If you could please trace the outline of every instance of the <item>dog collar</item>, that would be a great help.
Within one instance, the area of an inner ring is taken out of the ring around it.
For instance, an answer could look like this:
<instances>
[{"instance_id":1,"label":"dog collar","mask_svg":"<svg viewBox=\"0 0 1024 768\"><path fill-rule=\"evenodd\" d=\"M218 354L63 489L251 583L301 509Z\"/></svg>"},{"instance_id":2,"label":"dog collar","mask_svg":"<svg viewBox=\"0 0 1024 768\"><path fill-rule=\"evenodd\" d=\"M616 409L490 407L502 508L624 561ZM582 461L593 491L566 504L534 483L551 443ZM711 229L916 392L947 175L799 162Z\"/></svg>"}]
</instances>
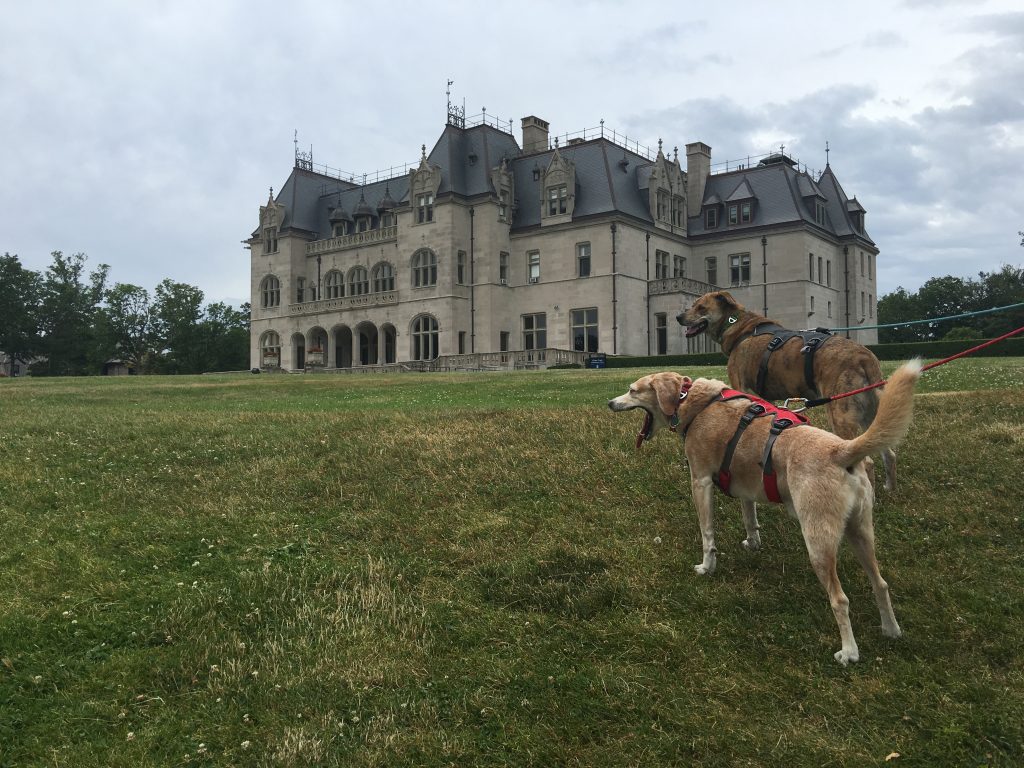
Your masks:
<instances>
[{"instance_id":1,"label":"dog collar","mask_svg":"<svg viewBox=\"0 0 1024 768\"><path fill-rule=\"evenodd\" d=\"M678 414L678 405L677 406L677 410L673 414L669 421L669 430L675 433L680 422ZM678 404L682 403L688 395L691 384L686 384L684 383L680 389Z\"/></svg>"}]
</instances>

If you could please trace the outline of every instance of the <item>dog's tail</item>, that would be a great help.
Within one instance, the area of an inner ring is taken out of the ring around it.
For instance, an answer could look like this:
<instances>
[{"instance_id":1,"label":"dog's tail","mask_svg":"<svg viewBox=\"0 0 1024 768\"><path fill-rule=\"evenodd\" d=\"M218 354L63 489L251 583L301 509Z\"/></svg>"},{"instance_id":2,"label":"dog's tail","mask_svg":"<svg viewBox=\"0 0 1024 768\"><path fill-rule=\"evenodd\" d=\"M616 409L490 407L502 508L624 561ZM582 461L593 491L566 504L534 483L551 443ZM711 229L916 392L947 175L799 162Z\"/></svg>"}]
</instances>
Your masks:
<instances>
[{"instance_id":1,"label":"dog's tail","mask_svg":"<svg viewBox=\"0 0 1024 768\"><path fill-rule=\"evenodd\" d=\"M884 448L894 448L908 432L912 417L914 387L921 374L922 365L920 359L915 358L902 366L888 379L878 403L877 413L867 430L856 438L844 442L836 451L835 460L840 466L849 467L870 455L879 452Z\"/></svg>"}]
</instances>

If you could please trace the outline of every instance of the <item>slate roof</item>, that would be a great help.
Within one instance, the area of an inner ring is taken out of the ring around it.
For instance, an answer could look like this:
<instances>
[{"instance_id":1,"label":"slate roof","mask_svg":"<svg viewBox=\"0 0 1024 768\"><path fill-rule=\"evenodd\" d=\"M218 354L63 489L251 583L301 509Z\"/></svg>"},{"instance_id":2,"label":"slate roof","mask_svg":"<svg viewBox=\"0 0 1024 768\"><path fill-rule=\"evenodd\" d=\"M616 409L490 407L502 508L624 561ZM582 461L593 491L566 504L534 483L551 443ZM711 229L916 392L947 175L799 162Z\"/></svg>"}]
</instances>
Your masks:
<instances>
[{"instance_id":1,"label":"slate roof","mask_svg":"<svg viewBox=\"0 0 1024 768\"><path fill-rule=\"evenodd\" d=\"M873 245L867 234L855 230L851 214L864 209L847 197L829 165L817 180L799 170L791 159L779 155L749 168L709 175L702 197L703 205L754 198L754 215L749 223L705 230L703 214L688 218L688 235L702 239L738 230L797 223L815 227L813 206L807 201L818 195L825 200L827 219L826 230L841 238L858 237ZM514 174L515 194L513 230L540 226L543 178L556 150L523 155L513 136L487 124L464 128L447 125L427 157L430 164L441 168L441 181L437 197L451 194L468 198L494 194L490 173L505 159ZM560 156L574 165L576 181L573 219L612 213L629 216L652 224L648 190L653 164L645 158L602 137L559 147ZM330 211L339 204L349 216L355 213L362 197L364 205L376 213L393 205L408 205L409 178L406 174L388 180L359 185L295 167L275 200L286 208L282 228L294 227L322 238L331 237ZM534 179L534 168L540 171L538 179Z\"/></svg>"}]
</instances>

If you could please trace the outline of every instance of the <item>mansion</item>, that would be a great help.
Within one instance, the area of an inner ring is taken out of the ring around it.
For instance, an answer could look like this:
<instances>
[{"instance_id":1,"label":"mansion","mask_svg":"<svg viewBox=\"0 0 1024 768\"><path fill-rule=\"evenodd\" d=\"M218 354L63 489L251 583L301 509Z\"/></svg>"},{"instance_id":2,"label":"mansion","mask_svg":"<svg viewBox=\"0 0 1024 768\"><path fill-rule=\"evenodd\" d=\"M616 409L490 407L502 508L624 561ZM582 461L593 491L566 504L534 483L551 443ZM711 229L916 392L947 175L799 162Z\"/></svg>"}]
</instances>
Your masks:
<instances>
[{"instance_id":1,"label":"mansion","mask_svg":"<svg viewBox=\"0 0 1024 768\"><path fill-rule=\"evenodd\" d=\"M548 123L534 116L523 118L521 146L506 125L487 117L472 124L453 111L433 148L409 171L363 183L314 167L311 156L298 152L288 181L259 208L259 227L244 241L251 252L251 365L265 369L497 368L536 367L581 360L589 353L638 356L710 351L716 346L703 336L687 340L674 316L708 290L728 289L741 303L791 328L875 325L877 247L865 231L865 208L844 192L829 165L816 179L783 152L728 169L711 165L711 147L699 141L686 145L682 164L678 152L649 151L601 127L559 142L550 138ZM848 333L863 344L878 341L874 329Z\"/></svg>"}]
</instances>

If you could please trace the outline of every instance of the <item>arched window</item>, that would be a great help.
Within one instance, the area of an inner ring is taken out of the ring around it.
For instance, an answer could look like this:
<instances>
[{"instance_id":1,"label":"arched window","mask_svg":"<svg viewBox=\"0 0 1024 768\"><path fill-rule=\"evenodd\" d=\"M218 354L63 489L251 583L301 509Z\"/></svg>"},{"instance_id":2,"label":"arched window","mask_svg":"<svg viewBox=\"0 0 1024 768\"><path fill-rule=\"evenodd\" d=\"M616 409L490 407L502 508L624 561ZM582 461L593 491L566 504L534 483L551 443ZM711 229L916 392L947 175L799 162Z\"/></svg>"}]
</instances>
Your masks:
<instances>
[{"instance_id":1,"label":"arched window","mask_svg":"<svg viewBox=\"0 0 1024 768\"><path fill-rule=\"evenodd\" d=\"M280 336L274 331L268 331L263 334L260 341L261 355L261 367L278 367L280 364Z\"/></svg>"},{"instance_id":2,"label":"arched window","mask_svg":"<svg viewBox=\"0 0 1024 768\"><path fill-rule=\"evenodd\" d=\"M332 270L326 274L324 281L324 286L327 299L332 299L343 298L345 294L344 278L340 271Z\"/></svg>"},{"instance_id":3,"label":"arched window","mask_svg":"<svg viewBox=\"0 0 1024 768\"><path fill-rule=\"evenodd\" d=\"M350 296L357 296L369 293L369 283L367 269L361 266L357 266L350 271L348 280L349 290L348 292Z\"/></svg>"},{"instance_id":4,"label":"arched window","mask_svg":"<svg viewBox=\"0 0 1024 768\"><path fill-rule=\"evenodd\" d=\"M387 291L393 291L395 287L394 267L390 263L382 262L374 266L373 271L373 289L374 293L379 293Z\"/></svg>"},{"instance_id":5,"label":"arched window","mask_svg":"<svg viewBox=\"0 0 1024 768\"><path fill-rule=\"evenodd\" d=\"M281 301L280 292L280 282L275 276L271 275L265 277L261 284L261 295L262 307L267 308L279 306Z\"/></svg>"},{"instance_id":6,"label":"arched window","mask_svg":"<svg viewBox=\"0 0 1024 768\"><path fill-rule=\"evenodd\" d=\"M413 320L411 333L412 343L411 357L415 360L432 360L438 357L438 321L430 315L420 315Z\"/></svg>"},{"instance_id":7,"label":"arched window","mask_svg":"<svg viewBox=\"0 0 1024 768\"><path fill-rule=\"evenodd\" d=\"M421 249L414 254L412 259L413 287L423 287L436 285L437 281L437 257L435 253L428 249Z\"/></svg>"}]
</instances>

